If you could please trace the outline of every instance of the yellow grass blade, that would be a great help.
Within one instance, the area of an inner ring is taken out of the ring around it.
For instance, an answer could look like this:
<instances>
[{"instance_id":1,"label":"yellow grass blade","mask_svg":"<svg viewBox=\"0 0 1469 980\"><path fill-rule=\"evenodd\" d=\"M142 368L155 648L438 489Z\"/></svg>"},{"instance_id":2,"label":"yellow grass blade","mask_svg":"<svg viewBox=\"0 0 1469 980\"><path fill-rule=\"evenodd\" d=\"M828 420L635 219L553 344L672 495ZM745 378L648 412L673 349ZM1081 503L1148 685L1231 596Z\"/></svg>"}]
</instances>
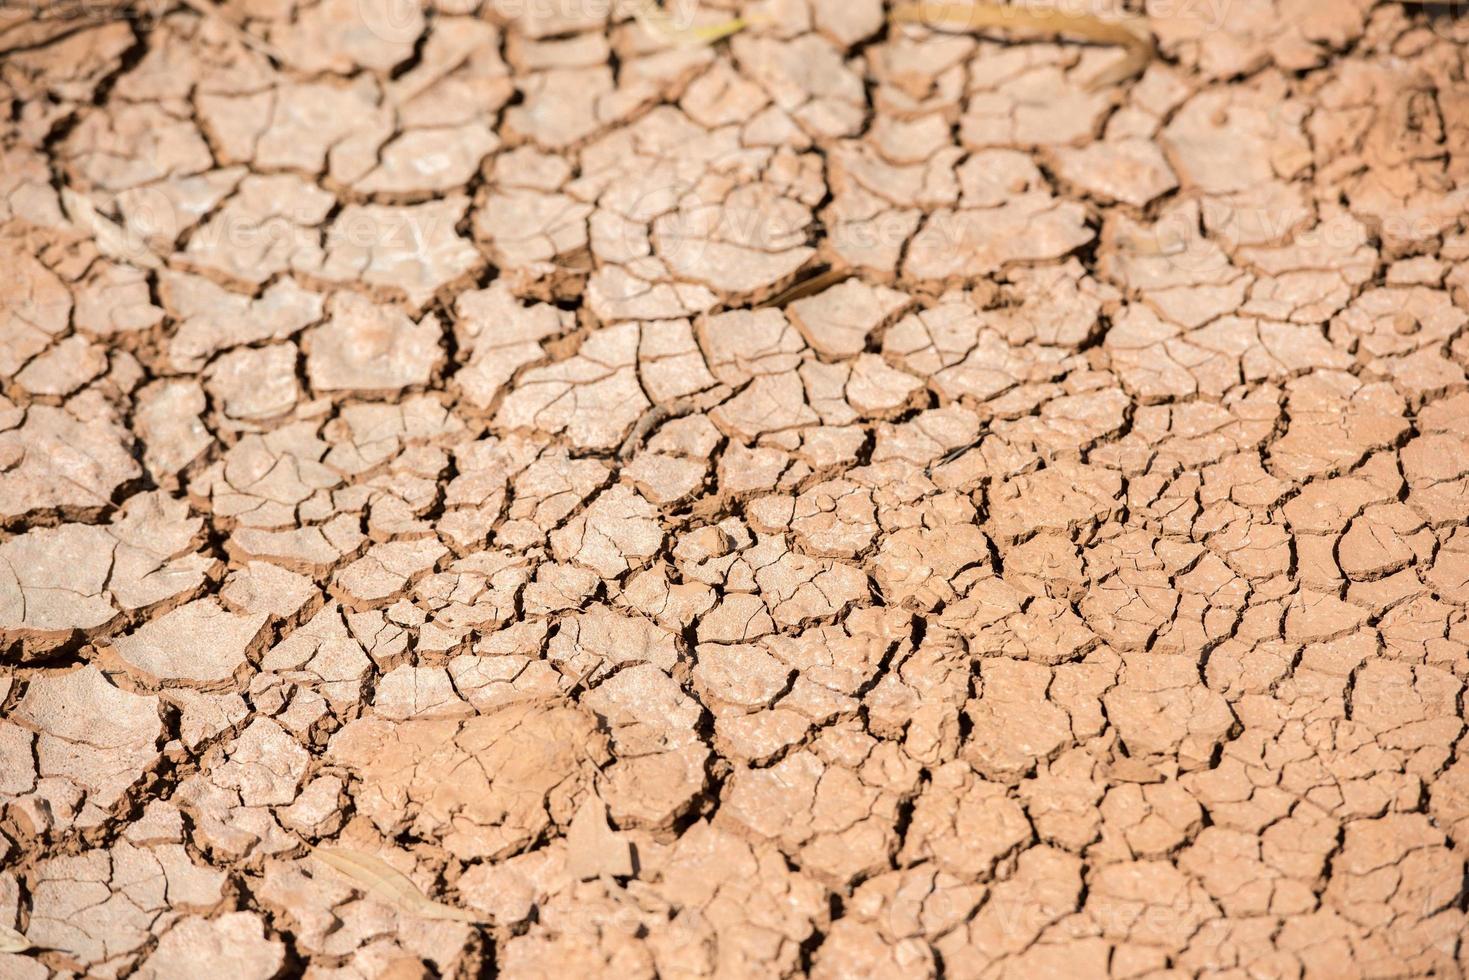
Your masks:
<instances>
[{"instance_id":1,"label":"yellow grass blade","mask_svg":"<svg viewBox=\"0 0 1469 980\"><path fill-rule=\"evenodd\" d=\"M667 45L684 47L708 45L742 30L752 23L748 18L737 18L699 27L679 27L663 9L651 0L627 0L633 16L649 35Z\"/></svg>"}]
</instances>

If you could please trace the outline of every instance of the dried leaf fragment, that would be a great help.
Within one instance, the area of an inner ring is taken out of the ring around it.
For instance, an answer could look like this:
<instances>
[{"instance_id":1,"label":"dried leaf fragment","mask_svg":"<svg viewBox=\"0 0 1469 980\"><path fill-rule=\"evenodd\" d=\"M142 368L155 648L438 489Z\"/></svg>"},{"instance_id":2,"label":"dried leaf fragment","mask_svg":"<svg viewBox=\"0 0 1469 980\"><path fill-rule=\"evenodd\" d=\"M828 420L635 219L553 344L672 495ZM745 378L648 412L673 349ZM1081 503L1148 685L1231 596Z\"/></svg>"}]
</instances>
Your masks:
<instances>
[{"instance_id":1,"label":"dried leaf fragment","mask_svg":"<svg viewBox=\"0 0 1469 980\"><path fill-rule=\"evenodd\" d=\"M1140 17L1123 20L1106 19L1090 14L1074 14L1060 9L1032 10L1025 7L986 2L972 3L932 3L916 2L898 5L891 13L891 20L896 23L944 24L976 30L988 28L1015 28L1055 35L1069 35L1104 44L1118 45L1127 49L1129 55L1113 67L1102 72L1087 84L1093 90L1123 81L1140 73L1156 55L1150 31Z\"/></svg>"},{"instance_id":2,"label":"dried leaf fragment","mask_svg":"<svg viewBox=\"0 0 1469 980\"><path fill-rule=\"evenodd\" d=\"M312 855L356 883L365 894L407 913L424 918L477 924L487 921L466 910L430 899L404 874L373 855L347 848L313 848Z\"/></svg>"},{"instance_id":3,"label":"dried leaf fragment","mask_svg":"<svg viewBox=\"0 0 1469 980\"><path fill-rule=\"evenodd\" d=\"M17 930L0 924L0 954L21 953L34 948L34 944L25 936Z\"/></svg>"},{"instance_id":4,"label":"dried leaf fragment","mask_svg":"<svg viewBox=\"0 0 1469 980\"><path fill-rule=\"evenodd\" d=\"M567 833L567 866L570 873L581 880L596 878L604 874L616 877L628 877L634 873L631 846L622 834L611 829L605 804L600 798L593 794L588 796L573 818Z\"/></svg>"}]
</instances>

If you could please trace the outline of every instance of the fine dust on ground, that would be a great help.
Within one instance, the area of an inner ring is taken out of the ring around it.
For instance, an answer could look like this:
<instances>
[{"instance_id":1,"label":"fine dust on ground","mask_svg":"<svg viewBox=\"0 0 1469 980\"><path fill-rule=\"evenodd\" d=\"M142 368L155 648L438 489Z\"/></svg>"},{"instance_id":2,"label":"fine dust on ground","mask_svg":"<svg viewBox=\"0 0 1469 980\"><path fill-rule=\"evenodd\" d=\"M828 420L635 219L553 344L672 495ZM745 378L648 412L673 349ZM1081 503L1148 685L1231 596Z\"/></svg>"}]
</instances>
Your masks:
<instances>
[{"instance_id":1,"label":"fine dust on ground","mask_svg":"<svg viewBox=\"0 0 1469 980\"><path fill-rule=\"evenodd\" d=\"M1239 978L1464 976L1469 835L1469 227L1469 26L1450 9L1365 0L1145 0L1159 55L1138 79L1092 87L1126 52L1103 45L890 23L879 0L720 0L673 29L598 1L230 0L212 17L184 8L0 17L0 950L0 976L332 980L503 977Z\"/></svg>"}]
</instances>

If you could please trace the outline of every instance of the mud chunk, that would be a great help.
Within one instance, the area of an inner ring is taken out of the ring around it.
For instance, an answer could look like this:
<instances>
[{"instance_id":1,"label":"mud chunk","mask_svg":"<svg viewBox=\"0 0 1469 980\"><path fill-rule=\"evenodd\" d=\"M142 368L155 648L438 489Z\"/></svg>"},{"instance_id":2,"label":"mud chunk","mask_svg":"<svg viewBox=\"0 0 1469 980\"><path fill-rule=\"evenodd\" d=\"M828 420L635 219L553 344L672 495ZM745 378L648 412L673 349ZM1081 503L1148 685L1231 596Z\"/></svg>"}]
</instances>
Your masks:
<instances>
[{"instance_id":1,"label":"mud chunk","mask_svg":"<svg viewBox=\"0 0 1469 980\"><path fill-rule=\"evenodd\" d=\"M1115 941L1158 947L1164 950L1181 950L1201 924L1219 915L1219 911L1203 888L1165 861L1135 861L1110 865L1100 870L1089 890L1084 913L1096 923L1107 937Z\"/></svg>"},{"instance_id":2,"label":"mud chunk","mask_svg":"<svg viewBox=\"0 0 1469 980\"><path fill-rule=\"evenodd\" d=\"M112 641L112 648L127 671L146 684L180 684L208 689L239 679L251 658L258 656L269 637L266 614L239 615L225 610L216 599L204 599L189 603L145 624L136 631Z\"/></svg>"},{"instance_id":3,"label":"mud chunk","mask_svg":"<svg viewBox=\"0 0 1469 980\"><path fill-rule=\"evenodd\" d=\"M352 880L326 869L316 860L295 861L267 860L257 895L264 909L291 925L297 948L314 957L333 958L351 956L358 965L380 975L391 975L392 970L423 970L425 964L451 972L466 961L471 930L465 923L427 920L400 910L395 906L361 893ZM427 894L433 890L427 876L398 851L383 850L381 860L408 876L415 886ZM356 849L375 856L381 846L365 841Z\"/></svg>"},{"instance_id":4,"label":"mud chunk","mask_svg":"<svg viewBox=\"0 0 1469 980\"><path fill-rule=\"evenodd\" d=\"M45 350L55 338L65 331L71 316L74 301L65 284L48 268L14 241L3 246L7 264L17 272L7 289L3 337L0 341L0 366L9 376L19 371L31 358Z\"/></svg>"},{"instance_id":5,"label":"mud chunk","mask_svg":"<svg viewBox=\"0 0 1469 980\"><path fill-rule=\"evenodd\" d=\"M456 301L455 309L458 319L454 330L461 347L468 351L468 361L454 376L455 382L477 408L490 408L518 369L541 359L544 355L540 342L570 329L572 316L547 304L522 305L502 284L496 283L488 289L462 293Z\"/></svg>"},{"instance_id":6,"label":"mud chunk","mask_svg":"<svg viewBox=\"0 0 1469 980\"><path fill-rule=\"evenodd\" d=\"M210 975L233 980L265 980L278 972L285 961L283 943L263 935L261 919L252 913L232 912L211 920L193 916L182 919L165 934L149 957L140 966L136 976L156 980L176 975L179 971L205 969Z\"/></svg>"},{"instance_id":7,"label":"mud chunk","mask_svg":"<svg viewBox=\"0 0 1469 980\"><path fill-rule=\"evenodd\" d=\"M710 371L718 381L733 386L745 384L757 376L776 375L791 371L801 364L804 344L799 334L779 310L763 309L756 311L733 311L704 318L699 321L696 335L707 360Z\"/></svg>"},{"instance_id":8,"label":"mud chunk","mask_svg":"<svg viewBox=\"0 0 1469 980\"><path fill-rule=\"evenodd\" d=\"M868 337L887 319L907 305L909 298L895 290L871 286L855 279L850 279L818 294L793 302L788 310L790 318L814 350L831 357L845 357L860 353L865 349Z\"/></svg>"},{"instance_id":9,"label":"mud chunk","mask_svg":"<svg viewBox=\"0 0 1469 980\"><path fill-rule=\"evenodd\" d=\"M333 207L333 196L301 178L286 175L250 176L241 181L236 193L189 239L186 256L196 268L255 286L293 268L314 268L321 260L319 224Z\"/></svg>"},{"instance_id":10,"label":"mud chunk","mask_svg":"<svg viewBox=\"0 0 1469 980\"><path fill-rule=\"evenodd\" d=\"M618 447L649 402L636 381L638 330L636 324L625 324L596 333L586 341L576 355L560 363L526 371L501 404L496 421L507 429L528 428L552 434L565 434L576 447L610 449Z\"/></svg>"},{"instance_id":11,"label":"mud chunk","mask_svg":"<svg viewBox=\"0 0 1469 980\"><path fill-rule=\"evenodd\" d=\"M414 577L433 567L437 561L448 553L448 549L434 539L392 542L372 546L363 557L344 568L335 577L341 599L350 605L367 606L382 603L392 598Z\"/></svg>"},{"instance_id":12,"label":"mud chunk","mask_svg":"<svg viewBox=\"0 0 1469 980\"><path fill-rule=\"evenodd\" d=\"M281 86L266 97L256 93L239 96L205 94L200 101L204 119L220 141L230 162L251 162L260 170L290 170L309 175L323 175L330 167L333 177L351 179L361 169L363 156L370 161L389 133L392 124L379 109L377 85L365 76L349 86L314 83Z\"/></svg>"},{"instance_id":13,"label":"mud chunk","mask_svg":"<svg viewBox=\"0 0 1469 980\"><path fill-rule=\"evenodd\" d=\"M1104 699L1109 718L1115 724L1132 757L1146 757L1154 754L1175 755L1181 768L1192 769L1207 765L1220 741L1231 731L1235 719L1223 697L1199 684L1196 664L1184 656L1124 654L1124 669L1118 685Z\"/></svg>"},{"instance_id":14,"label":"mud chunk","mask_svg":"<svg viewBox=\"0 0 1469 980\"><path fill-rule=\"evenodd\" d=\"M1057 151L1059 166L1058 172L1061 177L1103 198L1141 207L1177 187L1178 182L1162 151L1152 142L1138 139L1097 142L1081 149L1064 148Z\"/></svg>"},{"instance_id":15,"label":"mud chunk","mask_svg":"<svg viewBox=\"0 0 1469 980\"><path fill-rule=\"evenodd\" d=\"M1459 759L1436 779L1431 787L1430 812L1438 826L1444 829L1448 835L1460 847L1469 831L1469 766Z\"/></svg>"},{"instance_id":16,"label":"mud chunk","mask_svg":"<svg viewBox=\"0 0 1469 980\"><path fill-rule=\"evenodd\" d=\"M619 825L661 830L669 827L688 812L705 786L710 750L698 731L702 713L698 703L686 695L667 673L650 663L632 665L612 675L585 696L584 703L607 723L616 760L604 769L608 779L604 794L610 812Z\"/></svg>"},{"instance_id":17,"label":"mud chunk","mask_svg":"<svg viewBox=\"0 0 1469 980\"><path fill-rule=\"evenodd\" d=\"M1082 751L1064 752L1056 761L1038 771L1035 776L1022 782L1019 788L1019 794L1037 834L1043 841L1074 853L1095 840L1103 816L1097 806L1102 800L1104 787L1094 772L1094 762Z\"/></svg>"},{"instance_id":18,"label":"mud chunk","mask_svg":"<svg viewBox=\"0 0 1469 980\"><path fill-rule=\"evenodd\" d=\"M1105 821L1099 852L1116 847L1125 858L1165 858L1176 848L1192 840L1201 830L1203 810L1179 783L1125 783L1111 787L1101 805L1101 812ZM1192 855L1184 861L1191 868L1200 867L1213 859L1206 836L1199 835L1200 856L1196 864ZM1268 892L1271 875L1257 872L1244 877L1256 879ZM1238 839L1220 833L1221 850L1225 850ZM1138 757L1128 757L1132 768L1140 770L1146 764ZM1119 776L1128 770L1119 764L1111 770ZM1251 854L1258 849L1258 845L1250 841ZM1115 843L1110 839L1114 834L1121 839Z\"/></svg>"},{"instance_id":19,"label":"mud chunk","mask_svg":"<svg viewBox=\"0 0 1469 980\"><path fill-rule=\"evenodd\" d=\"M450 852L464 859L504 857L522 850L553 826L570 824L572 802L592 766L606 759L606 738L597 733L590 716L571 707L522 704L465 720L415 720L396 723L381 719L362 719L349 724L331 738L328 757L354 772L362 782L354 795L358 809L389 835L411 828L415 833L438 841Z\"/></svg>"},{"instance_id":20,"label":"mud chunk","mask_svg":"<svg viewBox=\"0 0 1469 980\"><path fill-rule=\"evenodd\" d=\"M1207 8L1171 8L1163 3L1149 4L1148 13L1166 51L1175 52L1210 78L1225 78L1243 71L1252 71L1272 62L1284 69L1303 69L1318 64L1327 48L1350 43L1363 32L1367 4L1354 0L1328 10L1311 9L1283 26L1278 18L1292 6L1273 0L1256 0L1225 17Z\"/></svg>"},{"instance_id":21,"label":"mud chunk","mask_svg":"<svg viewBox=\"0 0 1469 980\"><path fill-rule=\"evenodd\" d=\"M13 519L38 511L52 511L70 515L95 512L109 504L118 488L141 473L129 452L132 439L113 419L109 410L82 397L63 409L39 404L29 408L21 425L0 432L0 454L10 463L0 474L0 516Z\"/></svg>"},{"instance_id":22,"label":"mud chunk","mask_svg":"<svg viewBox=\"0 0 1469 980\"><path fill-rule=\"evenodd\" d=\"M442 357L442 329L435 315L426 315L417 323L401 313L353 293L337 293L329 304L329 322L307 332L306 372L313 388L319 391L393 392L409 386L424 384Z\"/></svg>"},{"instance_id":23,"label":"mud chunk","mask_svg":"<svg viewBox=\"0 0 1469 980\"><path fill-rule=\"evenodd\" d=\"M1050 847L1038 846L1027 850L1019 856L1015 876L994 886L987 901L976 916L939 940L936 945L946 961L967 964L964 976L980 976L984 966L1019 954L1031 946L1047 927L1077 909L1082 897L1082 865L1078 858Z\"/></svg>"},{"instance_id":24,"label":"mud chunk","mask_svg":"<svg viewBox=\"0 0 1469 980\"><path fill-rule=\"evenodd\" d=\"M854 604L866 594L867 584L865 575L853 566L830 560L812 558L784 550L772 563L761 565L755 575L756 583L777 625L787 626L835 615Z\"/></svg>"},{"instance_id":25,"label":"mud chunk","mask_svg":"<svg viewBox=\"0 0 1469 980\"><path fill-rule=\"evenodd\" d=\"M231 553L245 559L258 558L303 571L325 570L357 549L365 540L359 528L359 522L345 514L319 525L289 530L273 531L241 527L233 531L227 543Z\"/></svg>"},{"instance_id":26,"label":"mud chunk","mask_svg":"<svg viewBox=\"0 0 1469 980\"><path fill-rule=\"evenodd\" d=\"M1011 263L1057 259L1092 240L1094 234L1085 227L1081 208L1069 202L1062 202L1042 192L1013 198L1010 202L995 208L935 211L924 223L912 240L903 267L904 274L923 280L963 279L991 274Z\"/></svg>"},{"instance_id":27,"label":"mud chunk","mask_svg":"<svg viewBox=\"0 0 1469 980\"><path fill-rule=\"evenodd\" d=\"M244 348L229 352L213 362L206 373L206 391L231 421L242 423L264 422L283 416L295 406L300 394L296 373L298 351L294 344L287 343L261 348Z\"/></svg>"},{"instance_id":28,"label":"mud chunk","mask_svg":"<svg viewBox=\"0 0 1469 980\"><path fill-rule=\"evenodd\" d=\"M9 719L35 732L36 775L47 782L36 786L37 796L58 826L94 827L103 821L133 785L142 780L160 759L159 741L162 731L157 697L131 694L110 684L96 667L87 666L78 670L34 679ZM54 804L45 803L48 794L55 794Z\"/></svg>"},{"instance_id":29,"label":"mud chunk","mask_svg":"<svg viewBox=\"0 0 1469 980\"><path fill-rule=\"evenodd\" d=\"M812 212L800 201L783 196L776 188L765 184L753 184L736 188L720 202L685 201L680 209L656 218L650 230L654 250L677 278L704 286L719 293L748 294L771 288L801 268L816 253L803 243Z\"/></svg>"},{"instance_id":30,"label":"mud chunk","mask_svg":"<svg viewBox=\"0 0 1469 980\"><path fill-rule=\"evenodd\" d=\"M250 724L238 738L225 749L225 761L211 772L210 780L216 786L237 791L242 804L248 807L289 804L295 800L307 766L308 757L304 748L278 723L269 719L260 718Z\"/></svg>"},{"instance_id":31,"label":"mud chunk","mask_svg":"<svg viewBox=\"0 0 1469 980\"><path fill-rule=\"evenodd\" d=\"M1283 213L1303 211L1297 190L1283 183L1310 159L1310 149L1301 126L1305 108L1289 99L1276 79L1271 78L1249 87L1208 89L1192 97L1180 108L1161 135L1161 142L1174 160L1183 181L1212 197L1204 206L1205 222L1227 232L1233 241L1261 245L1279 238L1278 230L1258 226L1261 208L1277 208Z\"/></svg>"},{"instance_id":32,"label":"mud chunk","mask_svg":"<svg viewBox=\"0 0 1469 980\"><path fill-rule=\"evenodd\" d=\"M983 776L1000 783L1013 783L1029 773L1038 761L1049 758L1071 739L1071 726L1066 713L1046 697L1052 672L1041 665L1003 659L985 660L981 666L979 696L970 701L965 709L973 727L962 753Z\"/></svg>"},{"instance_id":33,"label":"mud chunk","mask_svg":"<svg viewBox=\"0 0 1469 980\"><path fill-rule=\"evenodd\" d=\"M1277 472L1287 476L1329 475L1352 466L1374 450L1391 446L1406 429L1403 400L1386 383L1366 383L1340 372L1318 372L1287 384L1287 412L1291 422L1284 436L1272 447L1271 460Z\"/></svg>"},{"instance_id":34,"label":"mud chunk","mask_svg":"<svg viewBox=\"0 0 1469 980\"><path fill-rule=\"evenodd\" d=\"M101 347L90 343L81 335L74 335L61 341L44 354L31 361L15 378L20 387L32 395L63 397L73 393L105 371L107 365L105 353Z\"/></svg>"},{"instance_id":35,"label":"mud chunk","mask_svg":"<svg viewBox=\"0 0 1469 980\"><path fill-rule=\"evenodd\" d=\"M220 594L222 602L233 611L248 614L265 614L276 620L292 619L306 611L318 593L311 581L303 576L264 562L251 562L243 569L233 573L226 580Z\"/></svg>"},{"instance_id":36,"label":"mud chunk","mask_svg":"<svg viewBox=\"0 0 1469 980\"><path fill-rule=\"evenodd\" d=\"M657 892L678 908L698 911L721 941L716 944L716 967L737 972L786 972L796 968L800 953L800 944L825 922L824 889L807 874L791 869L773 845L753 843L702 821L692 825L670 852L656 883Z\"/></svg>"},{"instance_id":37,"label":"mud chunk","mask_svg":"<svg viewBox=\"0 0 1469 980\"><path fill-rule=\"evenodd\" d=\"M613 93L614 81L611 72L604 66L582 68L563 68L532 74L521 84L525 102L507 111L506 123L512 132L547 149L559 150L575 144L595 133L601 126L600 109Z\"/></svg>"},{"instance_id":38,"label":"mud chunk","mask_svg":"<svg viewBox=\"0 0 1469 980\"><path fill-rule=\"evenodd\" d=\"M1450 705L1460 688L1459 681L1441 669L1427 666L1413 666L1372 657L1354 676L1354 706L1361 705L1352 715L1375 733L1385 747L1411 752L1444 738L1452 740L1462 733L1464 725Z\"/></svg>"},{"instance_id":39,"label":"mud chunk","mask_svg":"<svg viewBox=\"0 0 1469 980\"><path fill-rule=\"evenodd\" d=\"M499 266L517 274L534 277L551 272L578 252L587 248L589 240L587 220L594 210L593 206L563 194L516 188L498 192L489 196L475 215L476 237L489 243L491 256Z\"/></svg>"},{"instance_id":40,"label":"mud chunk","mask_svg":"<svg viewBox=\"0 0 1469 980\"><path fill-rule=\"evenodd\" d=\"M1031 827L1020 804L1000 785L985 780L962 762L953 762L938 769L917 800L901 856L904 861L931 860L939 868L966 880L990 878L999 863L1014 854L1031 836Z\"/></svg>"},{"instance_id":41,"label":"mud chunk","mask_svg":"<svg viewBox=\"0 0 1469 980\"><path fill-rule=\"evenodd\" d=\"M930 528L903 528L884 538L878 548L875 564L877 581L888 601L908 608L929 609L956 599L963 588L961 576L974 573L989 563L989 538L976 526L955 521Z\"/></svg>"},{"instance_id":42,"label":"mud chunk","mask_svg":"<svg viewBox=\"0 0 1469 980\"><path fill-rule=\"evenodd\" d=\"M376 0L360 5L340 0L330 0L319 7L315 7L298 19L277 23L269 33L270 41L284 52L290 64L306 73L329 72L346 75L359 68L385 72L411 57L414 44L425 28L425 18L420 10L400 7L386 0Z\"/></svg>"},{"instance_id":43,"label":"mud chunk","mask_svg":"<svg viewBox=\"0 0 1469 980\"><path fill-rule=\"evenodd\" d=\"M1342 570L1351 578L1367 580L1380 578L1397 571L1411 562L1428 548L1428 534L1421 533L1422 521L1410 508L1399 504L1370 507L1350 525L1338 546Z\"/></svg>"},{"instance_id":44,"label":"mud chunk","mask_svg":"<svg viewBox=\"0 0 1469 980\"><path fill-rule=\"evenodd\" d=\"M202 386L194 382L161 382L144 389L140 396L139 408L134 420L140 440L144 446L144 465L157 478L175 476L197 459L214 441L201 418L206 405Z\"/></svg>"},{"instance_id":45,"label":"mud chunk","mask_svg":"<svg viewBox=\"0 0 1469 980\"><path fill-rule=\"evenodd\" d=\"M1047 468L1034 475L1020 476L997 487L991 502L991 525L1001 537L1010 540L1020 539L1042 530L1065 533L1107 518L1117 511L1120 485L1115 474L1094 467L1063 465Z\"/></svg>"},{"instance_id":46,"label":"mud chunk","mask_svg":"<svg viewBox=\"0 0 1469 980\"><path fill-rule=\"evenodd\" d=\"M920 940L909 938L890 945L876 928L852 919L843 919L833 924L822 945L812 966L812 977L852 976L867 972L895 977L932 977L937 975L932 950Z\"/></svg>"},{"instance_id":47,"label":"mud chunk","mask_svg":"<svg viewBox=\"0 0 1469 980\"><path fill-rule=\"evenodd\" d=\"M846 882L857 876L884 867L898 843L895 832L896 805L916 777L916 767L901 760L891 743L879 743L867 736L834 730L818 741L815 752L804 750L786 756L782 761L767 769L738 769L733 776L720 817L763 838L774 840L791 853L800 854L805 867L836 882Z\"/></svg>"},{"instance_id":48,"label":"mud chunk","mask_svg":"<svg viewBox=\"0 0 1469 980\"><path fill-rule=\"evenodd\" d=\"M180 322L168 342L169 364L178 371L199 370L217 351L272 340L286 340L297 331L319 318L322 310L322 298L304 289L292 279L283 278L267 286L259 297L242 296L199 276L168 272L160 274L160 292L165 309Z\"/></svg>"},{"instance_id":49,"label":"mud chunk","mask_svg":"<svg viewBox=\"0 0 1469 980\"><path fill-rule=\"evenodd\" d=\"M350 205L337 214L325 235L325 254L302 251L293 263L294 268L334 283L361 282L403 299L416 308L422 308L437 291L451 283L462 282L485 261L479 251L455 230L469 203L464 197L448 197L430 203L413 206Z\"/></svg>"},{"instance_id":50,"label":"mud chunk","mask_svg":"<svg viewBox=\"0 0 1469 980\"><path fill-rule=\"evenodd\" d=\"M1404 448L1401 455L1404 474L1409 486L1408 503L1435 526L1464 519L1465 507L1462 491L1469 488L1469 443L1450 435L1436 433L1417 437Z\"/></svg>"},{"instance_id":51,"label":"mud chunk","mask_svg":"<svg viewBox=\"0 0 1469 980\"><path fill-rule=\"evenodd\" d=\"M109 526L65 524L55 528L37 528L0 545L6 571L0 571L0 582L5 589L0 600L0 627L7 638L21 641L27 648L42 650L65 643L80 633L88 634L109 628L119 613L135 610L187 593L198 587L214 561L193 551L203 521L188 517L187 505L158 493L133 496Z\"/></svg>"},{"instance_id":52,"label":"mud chunk","mask_svg":"<svg viewBox=\"0 0 1469 980\"><path fill-rule=\"evenodd\" d=\"M1407 969L1432 970L1448 956L1437 937L1460 934L1465 915L1445 896L1458 887L1453 881L1463 865L1449 858L1442 835L1423 814L1396 814L1373 820L1354 821L1346 826L1342 852L1333 864L1341 863L1341 877L1334 875L1326 890L1325 902L1364 933L1374 938L1383 964L1396 963Z\"/></svg>"},{"instance_id":53,"label":"mud chunk","mask_svg":"<svg viewBox=\"0 0 1469 980\"><path fill-rule=\"evenodd\" d=\"M863 94L860 78L845 65L835 47L814 34L808 34L789 42L750 35L736 36L733 51L737 60L768 93L774 102L814 136L832 137L852 134L861 122Z\"/></svg>"},{"instance_id":54,"label":"mud chunk","mask_svg":"<svg viewBox=\"0 0 1469 980\"><path fill-rule=\"evenodd\" d=\"M1139 225L1124 217L1118 218L1115 237L1119 248L1106 251L1101 267L1113 270L1131 287L1140 290L1147 303L1162 319L1192 329L1238 309L1248 292L1250 277L1231 263L1223 248L1201 233L1199 205L1193 202L1170 205L1152 225Z\"/></svg>"},{"instance_id":55,"label":"mud chunk","mask_svg":"<svg viewBox=\"0 0 1469 980\"><path fill-rule=\"evenodd\" d=\"M600 666L613 667L644 663L650 664L665 672L672 671L678 660L677 644L674 634L640 617L622 615L606 606L597 605L587 611L563 618L554 637L549 641L548 658L570 676L577 677Z\"/></svg>"},{"instance_id":56,"label":"mud chunk","mask_svg":"<svg viewBox=\"0 0 1469 980\"><path fill-rule=\"evenodd\" d=\"M1250 835L1217 827L1205 828L1180 862L1184 868L1199 875L1224 912L1233 915L1259 914L1271 911L1281 914L1309 912L1316 903L1307 881L1292 880L1262 860L1260 843Z\"/></svg>"},{"instance_id":57,"label":"mud chunk","mask_svg":"<svg viewBox=\"0 0 1469 980\"><path fill-rule=\"evenodd\" d=\"M829 481L811 488L797 499L792 515L791 526L797 541L807 553L832 557L854 557L871 544L878 529L870 492L845 481Z\"/></svg>"},{"instance_id":58,"label":"mud chunk","mask_svg":"<svg viewBox=\"0 0 1469 980\"><path fill-rule=\"evenodd\" d=\"M60 950L100 976L116 976L130 969L156 930L161 933L188 910L208 910L221 900L224 874L195 864L180 844L168 844L145 849L122 842L107 850L90 850L44 860L37 866L28 936L38 945Z\"/></svg>"},{"instance_id":59,"label":"mud chunk","mask_svg":"<svg viewBox=\"0 0 1469 980\"><path fill-rule=\"evenodd\" d=\"M655 554L664 539L654 507L632 489L618 484L601 496L579 517L552 535L552 546L557 557L590 568L605 578L614 578L639 565Z\"/></svg>"},{"instance_id":60,"label":"mud chunk","mask_svg":"<svg viewBox=\"0 0 1469 980\"><path fill-rule=\"evenodd\" d=\"M768 706L786 689L791 679L791 670L756 644L700 644L699 661L694 670L695 683L704 701L718 711L729 706L750 709Z\"/></svg>"},{"instance_id":61,"label":"mud chunk","mask_svg":"<svg viewBox=\"0 0 1469 980\"><path fill-rule=\"evenodd\" d=\"M339 604L329 600L314 616L269 650L261 660L261 670L278 673L295 684L316 688L332 706L355 704L361 697L363 684L370 672L372 665L362 644L352 635Z\"/></svg>"}]
</instances>

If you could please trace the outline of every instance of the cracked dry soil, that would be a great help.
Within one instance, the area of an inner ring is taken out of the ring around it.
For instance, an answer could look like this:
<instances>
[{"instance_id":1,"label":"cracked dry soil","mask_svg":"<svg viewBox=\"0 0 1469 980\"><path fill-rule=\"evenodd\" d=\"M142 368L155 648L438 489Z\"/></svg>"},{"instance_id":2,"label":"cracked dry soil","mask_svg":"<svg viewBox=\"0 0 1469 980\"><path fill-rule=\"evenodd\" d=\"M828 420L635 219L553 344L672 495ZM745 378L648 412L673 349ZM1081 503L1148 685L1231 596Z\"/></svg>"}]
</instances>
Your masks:
<instances>
[{"instance_id":1,"label":"cracked dry soil","mask_svg":"<svg viewBox=\"0 0 1469 980\"><path fill-rule=\"evenodd\" d=\"M660 977L1456 977L1465 975L1469 652L1469 22L1375 0L1146 1L1161 55L1139 80L1091 91L1117 49L888 25L880 0L781 0L742 8L754 26L714 45L670 46L604 3L231 0L220 9L261 43L186 9L95 19L0 16L0 917L1 977L273 978Z\"/></svg>"}]
</instances>

